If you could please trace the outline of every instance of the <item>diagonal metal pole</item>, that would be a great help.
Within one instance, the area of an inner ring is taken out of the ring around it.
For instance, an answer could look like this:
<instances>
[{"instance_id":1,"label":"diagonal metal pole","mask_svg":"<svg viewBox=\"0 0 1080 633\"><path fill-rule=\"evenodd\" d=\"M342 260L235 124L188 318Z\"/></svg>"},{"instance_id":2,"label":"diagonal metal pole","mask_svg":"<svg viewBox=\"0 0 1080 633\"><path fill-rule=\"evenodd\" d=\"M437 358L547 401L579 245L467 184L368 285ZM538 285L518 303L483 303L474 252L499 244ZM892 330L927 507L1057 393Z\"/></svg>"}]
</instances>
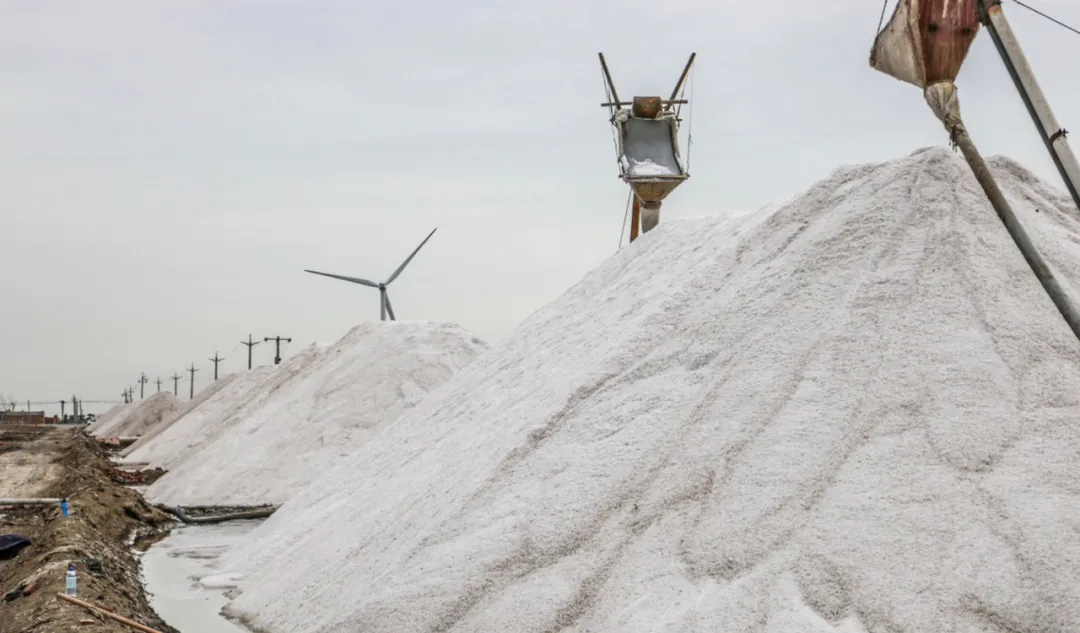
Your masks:
<instances>
[{"instance_id":1,"label":"diagonal metal pole","mask_svg":"<svg viewBox=\"0 0 1080 633\"><path fill-rule=\"evenodd\" d=\"M664 107L665 112L670 110L678 97L679 91L683 84L693 64L696 57L696 52L692 52L690 57L672 93L668 103Z\"/></svg>"},{"instance_id":2,"label":"diagonal metal pole","mask_svg":"<svg viewBox=\"0 0 1080 633\"><path fill-rule=\"evenodd\" d=\"M1080 184L1080 166L1066 139L1067 132L1057 121L1012 29L1001 8L1001 0L977 0L979 17L989 33L1001 58L1035 125L1076 206L1080 211L1080 195L1077 188Z\"/></svg>"},{"instance_id":3,"label":"diagonal metal pole","mask_svg":"<svg viewBox=\"0 0 1080 633\"><path fill-rule=\"evenodd\" d=\"M927 102L949 132L952 140L960 149L982 189L1019 250L1044 289L1076 337L1080 340L1080 315L1030 239L992 175L988 167L974 144L961 119L955 85L950 83L929 86L926 91Z\"/></svg>"}]
</instances>

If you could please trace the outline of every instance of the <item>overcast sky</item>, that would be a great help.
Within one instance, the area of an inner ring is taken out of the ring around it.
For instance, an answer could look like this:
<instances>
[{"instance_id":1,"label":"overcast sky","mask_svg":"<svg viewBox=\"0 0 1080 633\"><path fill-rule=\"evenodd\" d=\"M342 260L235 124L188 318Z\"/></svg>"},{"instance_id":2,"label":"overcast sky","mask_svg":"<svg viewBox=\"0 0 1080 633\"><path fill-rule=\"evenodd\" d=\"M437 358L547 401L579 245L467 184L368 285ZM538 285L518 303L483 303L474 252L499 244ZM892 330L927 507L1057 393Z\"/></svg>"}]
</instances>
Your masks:
<instances>
[{"instance_id":1,"label":"overcast sky","mask_svg":"<svg viewBox=\"0 0 1080 633\"><path fill-rule=\"evenodd\" d=\"M440 230L390 290L399 319L452 320L494 343L615 251L627 197L617 173L596 53L605 51L621 96L669 93L690 51L699 53L693 78L691 177L664 205L662 220L750 209L796 194L839 165L890 159L947 139L917 89L870 70L867 58L882 5L876 0L681 1L381 2L347 0L70 0L0 0L0 231L3 236L0 313L0 395L46 401L78 394L86 400L114 399L142 373L163 378L196 363L198 389L211 377L210 355L224 354L223 373L243 367L245 336L292 336L286 355L314 341L331 342L363 320L378 319L377 291L303 273L304 267L382 279L437 225ZM1009 154L1056 184L1059 179L986 33L980 33L959 82L966 122L984 154ZM1080 130L1080 87L1075 83L1080 38L1008 2L1005 8L1061 122ZM1080 25L1080 5L1070 0L1028 0L1059 18ZM272 362L272 344L255 347L257 364Z\"/></svg>"}]
</instances>

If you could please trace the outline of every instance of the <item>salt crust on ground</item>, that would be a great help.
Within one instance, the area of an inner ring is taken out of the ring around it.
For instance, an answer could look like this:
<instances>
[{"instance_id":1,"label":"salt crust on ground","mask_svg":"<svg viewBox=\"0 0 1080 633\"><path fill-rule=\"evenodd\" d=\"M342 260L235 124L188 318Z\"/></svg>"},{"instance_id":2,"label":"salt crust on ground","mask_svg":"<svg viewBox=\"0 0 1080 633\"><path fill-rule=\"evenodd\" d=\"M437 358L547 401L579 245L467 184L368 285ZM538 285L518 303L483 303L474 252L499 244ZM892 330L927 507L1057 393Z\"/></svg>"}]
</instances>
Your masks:
<instances>
[{"instance_id":1,"label":"salt crust on ground","mask_svg":"<svg viewBox=\"0 0 1080 633\"><path fill-rule=\"evenodd\" d=\"M138 436L147 429L169 418L184 407L183 403L171 393L159 392L143 400L131 403L115 411L110 410L109 415L87 430L92 436L101 438Z\"/></svg>"},{"instance_id":2,"label":"salt crust on ground","mask_svg":"<svg viewBox=\"0 0 1080 633\"><path fill-rule=\"evenodd\" d=\"M225 559L221 571L248 571L228 612L269 633L381 632L648 633L1023 631L1080 631L1080 346L1041 289L959 157L937 147L890 163L842 168L792 202L742 218L665 223L613 257L430 398L368 442L352 459L298 494ZM1035 240L1074 298L1080 273L1080 226L1067 198L1009 160L994 159L994 170Z\"/></svg>"},{"instance_id":3,"label":"salt crust on ground","mask_svg":"<svg viewBox=\"0 0 1080 633\"><path fill-rule=\"evenodd\" d=\"M226 429L166 466L169 472L147 490L148 500L173 505L251 505L282 502L350 454L376 431L425 398L488 347L460 326L444 323L417 322L381 322L360 324L335 344L314 350L299 362L284 365L257 388L243 396L246 404L214 427ZM128 459L137 460L138 452L133 452Z\"/></svg>"}]
</instances>

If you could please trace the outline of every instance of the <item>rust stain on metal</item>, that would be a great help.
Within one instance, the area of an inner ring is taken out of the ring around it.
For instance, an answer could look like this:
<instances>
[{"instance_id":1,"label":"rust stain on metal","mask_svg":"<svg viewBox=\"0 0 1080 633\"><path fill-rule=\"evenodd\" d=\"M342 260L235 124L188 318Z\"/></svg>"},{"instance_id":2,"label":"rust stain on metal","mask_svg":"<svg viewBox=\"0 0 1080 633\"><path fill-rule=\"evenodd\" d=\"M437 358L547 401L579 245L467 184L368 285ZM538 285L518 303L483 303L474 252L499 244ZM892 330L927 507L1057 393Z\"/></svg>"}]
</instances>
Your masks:
<instances>
[{"instance_id":1,"label":"rust stain on metal","mask_svg":"<svg viewBox=\"0 0 1080 633\"><path fill-rule=\"evenodd\" d=\"M926 74L927 85L942 81L954 81L966 57L980 25L977 12L977 0L923 0L920 7L919 26L922 37L922 44Z\"/></svg>"},{"instance_id":2,"label":"rust stain on metal","mask_svg":"<svg viewBox=\"0 0 1080 633\"><path fill-rule=\"evenodd\" d=\"M637 96L633 98L632 107L632 115L639 118L655 119L660 113L663 107L663 103L661 97L639 97Z\"/></svg>"}]
</instances>

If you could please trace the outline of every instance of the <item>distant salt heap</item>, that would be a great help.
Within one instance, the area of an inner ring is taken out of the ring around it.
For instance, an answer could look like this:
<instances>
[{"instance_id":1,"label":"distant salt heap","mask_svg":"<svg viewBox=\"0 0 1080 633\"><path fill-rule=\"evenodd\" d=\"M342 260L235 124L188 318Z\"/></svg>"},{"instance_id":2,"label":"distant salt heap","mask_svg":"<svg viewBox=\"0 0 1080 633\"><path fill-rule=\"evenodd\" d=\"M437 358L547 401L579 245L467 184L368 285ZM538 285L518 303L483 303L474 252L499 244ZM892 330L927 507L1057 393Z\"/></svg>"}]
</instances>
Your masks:
<instances>
[{"instance_id":1,"label":"distant salt heap","mask_svg":"<svg viewBox=\"0 0 1080 633\"><path fill-rule=\"evenodd\" d=\"M121 409L112 410L88 430L91 435L102 438L138 436L147 429L170 417L185 405L172 394L167 392L159 392L143 400L125 405Z\"/></svg>"},{"instance_id":2,"label":"distant salt heap","mask_svg":"<svg viewBox=\"0 0 1080 633\"><path fill-rule=\"evenodd\" d=\"M462 328L453 324L418 322L387 322L359 325L334 345L315 351L304 362L277 370L289 374L285 380L273 377L245 396L247 403L209 433L203 428L176 431L182 449L194 440L199 445L178 458L164 459L169 472L147 491L149 501L171 505L249 505L284 502L294 493L350 454L376 432L423 399L486 349L486 345ZM153 445L162 445L169 433L186 421L182 419L158 437ZM128 457L133 461L141 460L138 450Z\"/></svg>"},{"instance_id":3,"label":"distant salt heap","mask_svg":"<svg viewBox=\"0 0 1080 633\"><path fill-rule=\"evenodd\" d=\"M139 403L125 403L116 405L101 414L96 416L94 421L85 428L92 436L96 430L111 423L117 417L124 414Z\"/></svg>"},{"instance_id":4,"label":"distant salt heap","mask_svg":"<svg viewBox=\"0 0 1080 633\"><path fill-rule=\"evenodd\" d=\"M182 418L190 414L196 409L205 405L205 403L229 386L243 374L235 373L220 378L196 393L195 398L185 404L184 408L178 411L171 417L154 426L147 429L142 433L137 441L123 450L120 455L127 456L143 447Z\"/></svg>"},{"instance_id":5,"label":"distant salt heap","mask_svg":"<svg viewBox=\"0 0 1080 633\"><path fill-rule=\"evenodd\" d=\"M246 413L261 406L267 394L274 393L276 389L308 366L319 350L314 343L277 366L264 366L242 373L206 401L190 411L154 437L133 444L124 461L131 462L145 462L155 467L170 469L190 458L226 433L243 419Z\"/></svg>"},{"instance_id":6,"label":"distant salt heap","mask_svg":"<svg viewBox=\"0 0 1080 633\"><path fill-rule=\"evenodd\" d=\"M1080 631L1080 346L1041 289L959 157L935 148L890 163L843 168L786 205L739 218L665 223L613 257L429 399L370 440L352 458L293 498L225 559L222 571L247 571L238 598L225 609L266 633L552 631L601 633L975 631ZM1080 226L1067 198L1009 160L994 159L994 171L1041 250L1075 298L1080 277Z\"/></svg>"}]
</instances>

